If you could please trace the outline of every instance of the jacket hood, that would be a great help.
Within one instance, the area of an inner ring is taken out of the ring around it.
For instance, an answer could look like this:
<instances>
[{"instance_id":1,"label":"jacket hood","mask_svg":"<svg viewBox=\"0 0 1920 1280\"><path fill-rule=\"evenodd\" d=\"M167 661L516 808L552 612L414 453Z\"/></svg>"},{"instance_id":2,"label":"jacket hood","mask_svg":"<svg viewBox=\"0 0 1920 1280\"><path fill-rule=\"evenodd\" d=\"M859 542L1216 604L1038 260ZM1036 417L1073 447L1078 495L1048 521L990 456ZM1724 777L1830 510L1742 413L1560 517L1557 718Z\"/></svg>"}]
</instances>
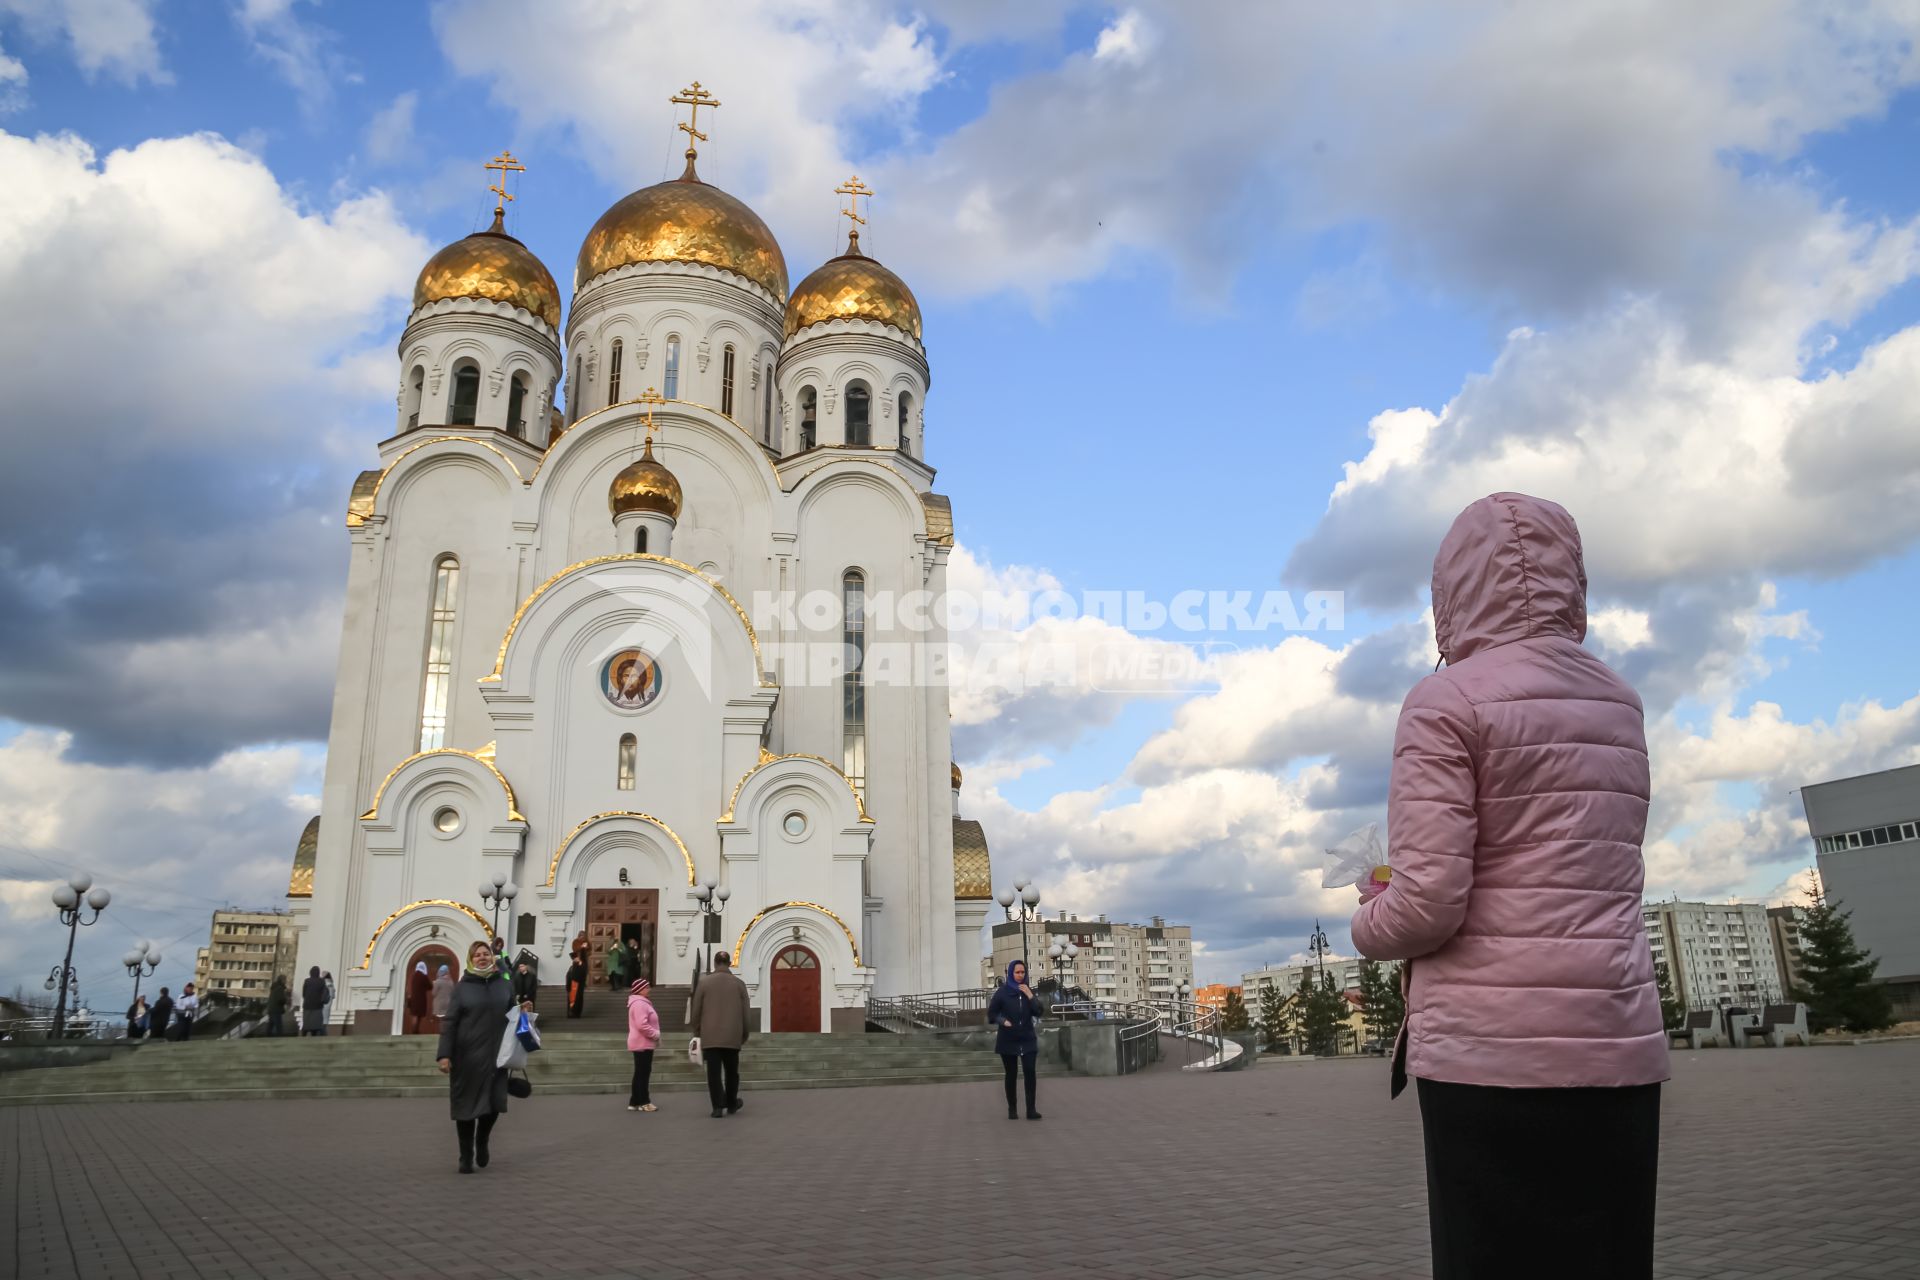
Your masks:
<instances>
[{"instance_id":1,"label":"jacket hood","mask_svg":"<svg viewBox=\"0 0 1920 1280\"><path fill-rule=\"evenodd\" d=\"M1502 491L1477 501L1462 510L1442 542L1433 565L1432 598L1439 651L1448 664L1457 662L1483 649L1537 636L1559 635L1581 643L1586 633L1586 576L1579 532L1571 515L1556 503L1523 494Z\"/></svg>"}]
</instances>

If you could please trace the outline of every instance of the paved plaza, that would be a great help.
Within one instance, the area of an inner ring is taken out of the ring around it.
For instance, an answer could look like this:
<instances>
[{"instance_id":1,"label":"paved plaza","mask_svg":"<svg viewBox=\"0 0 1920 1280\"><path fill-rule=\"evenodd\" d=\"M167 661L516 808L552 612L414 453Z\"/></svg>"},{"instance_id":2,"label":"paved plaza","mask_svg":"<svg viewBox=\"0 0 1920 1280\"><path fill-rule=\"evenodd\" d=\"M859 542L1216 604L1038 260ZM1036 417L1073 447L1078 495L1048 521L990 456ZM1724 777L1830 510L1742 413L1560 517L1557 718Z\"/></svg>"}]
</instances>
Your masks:
<instances>
[{"instance_id":1,"label":"paved plaza","mask_svg":"<svg viewBox=\"0 0 1920 1280\"><path fill-rule=\"evenodd\" d=\"M996 1085L941 1085L752 1094L741 1116L714 1122L698 1095L664 1095L657 1115L630 1115L615 1096L533 1098L501 1120L491 1169L462 1178L442 1101L187 1103L0 1109L0 1185L8 1234L0 1268L22 1277L444 1277L484 1280L633 1276L727 1280L772 1277L1419 1277L1428 1275L1418 1111L1411 1094L1388 1104L1383 1063L1271 1061L1235 1074L1046 1081L1042 1123L1007 1122ZM1659 1223L1663 1277L1920 1277L1920 1041L1871 1047L1677 1054L1666 1098Z\"/></svg>"}]
</instances>

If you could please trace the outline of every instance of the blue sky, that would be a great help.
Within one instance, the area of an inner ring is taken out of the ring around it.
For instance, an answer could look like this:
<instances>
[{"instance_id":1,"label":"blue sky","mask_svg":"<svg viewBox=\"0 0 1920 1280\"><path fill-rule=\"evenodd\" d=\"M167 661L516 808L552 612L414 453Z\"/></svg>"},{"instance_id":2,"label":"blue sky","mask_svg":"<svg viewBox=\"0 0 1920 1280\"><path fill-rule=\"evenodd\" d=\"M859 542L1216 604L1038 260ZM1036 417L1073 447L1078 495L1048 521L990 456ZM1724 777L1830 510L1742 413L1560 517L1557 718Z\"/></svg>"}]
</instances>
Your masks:
<instances>
[{"instance_id":1,"label":"blue sky","mask_svg":"<svg viewBox=\"0 0 1920 1280\"><path fill-rule=\"evenodd\" d=\"M1 214L0 291L37 302L4 350L27 413L10 415L19 466L0 525L0 579L15 620L0 629L0 793L33 805L0 853L6 907L32 921L50 858L175 884L172 905L126 927L171 937L215 900L270 901L317 787L345 548L337 511L389 422L393 348L418 263L490 216L483 160L507 146L528 165L508 222L566 285L580 237L609 202L679 166L668 93L699 77L723 99L700 170L767 216L797 278L839 247L832 185L855 168L878 188L866 244L920 293L933 372L927 445L979 582L1045 571L1071 590L1346 590L1349 629L1284 648L1279 635L1224 636L1246 652L1200 693L1067 698L1036 716L1018 698L983 692L961 729L970 813L986 821L1001 872L1039 875L1062 907L1194 919L1209 978L1300 949L1304 921L1340 906L1312 886L1319 848L1380 812L1374 775L1404 686L1422 667L1425 566L1450 514L1480 492L1530 485L1568 505L1587 531L1600 649L1643 682L1657 764L1649 891L1758 896L1779 893L1806 855L1793 786L1915 759L1920 706L1910 651L1920 589L1913 401L1919 96L1911 30L1869 5L1823 25L1788 4L1669 22L1657 4L1567 4L1502 21L1503 8L1462 3L1424 16L1418 39L1383 20L1264 10L1202 29L1176 4L573 4L116 1L108 33L81 22L90 0L0 4L0 115L17 172L56 211ZM98 375L117 366L202 372L153 409ZM0 989L48 949L0 945ZM1385 673L1359 689L1360 650Z\"/></svg>"}]
</instances>

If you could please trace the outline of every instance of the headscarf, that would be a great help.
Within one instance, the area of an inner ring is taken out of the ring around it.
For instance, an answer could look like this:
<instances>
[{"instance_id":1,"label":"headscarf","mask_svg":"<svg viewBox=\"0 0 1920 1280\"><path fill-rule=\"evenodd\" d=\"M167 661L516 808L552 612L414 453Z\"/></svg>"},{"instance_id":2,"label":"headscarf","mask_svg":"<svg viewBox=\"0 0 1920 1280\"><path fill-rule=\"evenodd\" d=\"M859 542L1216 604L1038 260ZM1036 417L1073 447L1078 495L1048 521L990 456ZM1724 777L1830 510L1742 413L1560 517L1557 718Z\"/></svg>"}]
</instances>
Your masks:
<instances>
[{"instance_id":1,"label":"headscarf","mask_svg":"<svg viewBox=\"0 0 1920 1280\"><path fill-rule=\"evenodd\" d=\"M631 983L630 992L631 996L646 997L651 986L646 978L637 978Z\"/></svg>"},{"instance_id":2,"label":"headscarf","mask_svg":"<svg viewBox=\"0 0 1920 1280\"><path fill-rule=\"evenodd\" d=\"M424 960L416 962L415 971L423 975L427 975L429 971L426 962Z\"/></svg>"},{"instance_id":3,"label":"headscarf","mask_svg":"<svg viewBox=\"0 0 1920 1280\"><path fill-rule=\"evenodd\" d=\"M492 977L495 966L495 954L490 944L479 942L469 949L468 960L468 972L478 974L483 977Z\"/></svg>"},{"instance_id":4,"label":"headscarf","mask_svg":"<svg viewBox=\"0 0 1920 1280\"><path fill-rule=\"evenodd\" d=\"M438 977L450 977L449 965L443 964L438 967Z\"/></svg>"},{"instance_id":5,"label":"headscarf","mask_svg":"<svg viewBox=\"0 0 1920 1280\"><path fill-rule=\"evenodd\" d=\"M1017 992L1020 984L1013 978L1015 966L1024 966L1025 961L1017 959L1009 962L1006 973L1006 977L1003 987L1010 992Z\"/></svg>"}]
</instances>

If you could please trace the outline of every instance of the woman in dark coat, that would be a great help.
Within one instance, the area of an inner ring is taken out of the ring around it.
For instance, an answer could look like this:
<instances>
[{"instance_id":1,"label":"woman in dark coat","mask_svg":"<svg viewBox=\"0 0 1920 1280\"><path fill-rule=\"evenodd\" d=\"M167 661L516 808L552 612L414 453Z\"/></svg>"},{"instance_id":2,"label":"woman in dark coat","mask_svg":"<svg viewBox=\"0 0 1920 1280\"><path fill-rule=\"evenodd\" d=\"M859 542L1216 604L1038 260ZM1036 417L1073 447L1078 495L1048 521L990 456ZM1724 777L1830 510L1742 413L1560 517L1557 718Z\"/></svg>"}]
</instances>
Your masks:
<instances>
[{"instance_id":1,"label":"woman in dark coat","mask_svg":"<svg viewBox=\"0 0 1920 1280\"><path fill-rule=\"evenodd\" d=\"M1036 1066L1038 1043L1035 1023L1040 1013L1039 1005L1027 983L1025 962L1015 960L1009 964L1006 980L991 999L987 1018L998 1028L995 1048L1005 1066L1005 1090L1009 1119L1019 1119L1016 1103L1016 1072L1023 1072L1027 1119L1036 1121L1042 1118L1036 1107Z\"/></svg>"},{"instance_id":2,"label":"woman in dark coat","mask_svg":"<svg viewBox=\"0 0 1920 1280\"><path fill-rule=\"evenodd\" d=\"M567 1018L580 1018L584 1011L584 994L588 977L584 951L576 951L566 976L568 993Z\"/></svg>"},{"instance_id":3,"label":"woman in dark coat","mask_svg":"<svg viewBox=\"0 0 1920 1280\"><path fill-rule=\"evenodd\" d=\"M489 1160L488 1139L498 1115L508 1109L507 1072L495 1065L506 1028L506 1014L514 1004L510 986L494 972L495 955L491 946L482 940L469 949L467 972L455 986L447 1015L442 1021L437 1054L439 1070L449 1076L451 1111L458 1133L461 1174L471 1173L476 1165L485 1168Z\"/></svg>"}]
</instances>

